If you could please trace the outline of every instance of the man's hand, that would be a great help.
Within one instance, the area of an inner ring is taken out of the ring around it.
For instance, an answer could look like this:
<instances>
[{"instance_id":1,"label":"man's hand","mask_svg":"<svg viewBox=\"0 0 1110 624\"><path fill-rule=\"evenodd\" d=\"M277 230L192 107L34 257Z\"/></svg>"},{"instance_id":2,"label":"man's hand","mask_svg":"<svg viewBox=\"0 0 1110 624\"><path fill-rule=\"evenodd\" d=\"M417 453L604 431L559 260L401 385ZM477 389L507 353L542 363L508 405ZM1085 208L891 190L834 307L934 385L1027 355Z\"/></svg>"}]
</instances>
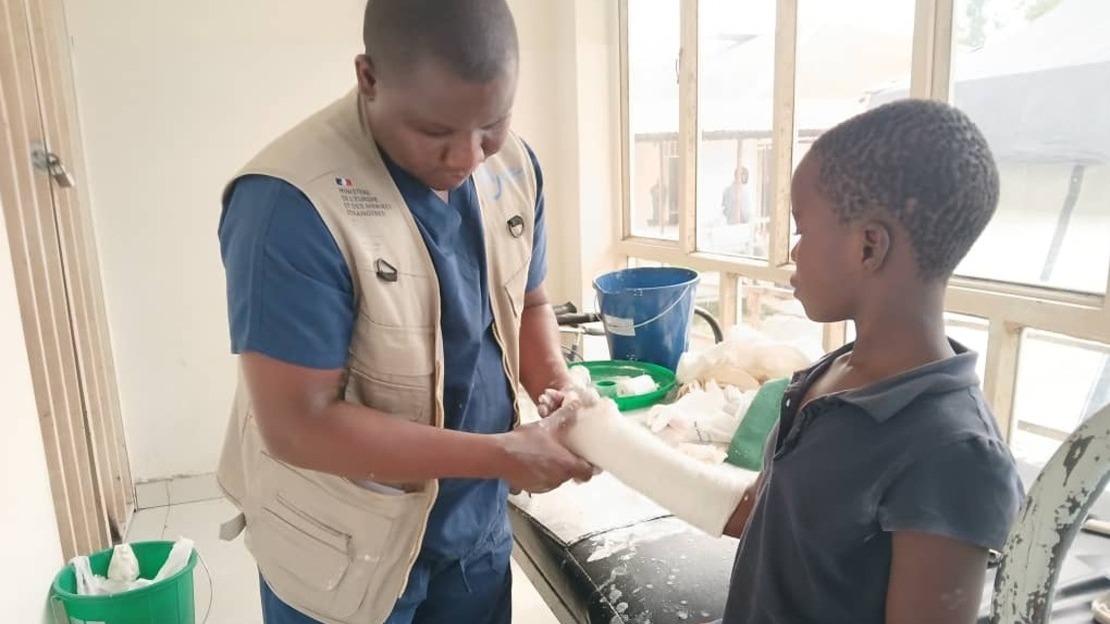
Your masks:
<instances>
[{"instance_id":1,"label":"man's hand","mask_svg":"<svg viewBox=\"0 0 1110 624\"><path fill-rule=\"evenodd\" d=\"M535 493L547 492L572 479L582 483L588 481L594 474L593 466L575 455L560 442L560 437L567 427L572 426L576 416L575 409L563 409L538 422L520 426L513 431L502 435L503 448L509 458L511 467L505 477L514 493L525 491Z\"/></svg>"}]
</instances>

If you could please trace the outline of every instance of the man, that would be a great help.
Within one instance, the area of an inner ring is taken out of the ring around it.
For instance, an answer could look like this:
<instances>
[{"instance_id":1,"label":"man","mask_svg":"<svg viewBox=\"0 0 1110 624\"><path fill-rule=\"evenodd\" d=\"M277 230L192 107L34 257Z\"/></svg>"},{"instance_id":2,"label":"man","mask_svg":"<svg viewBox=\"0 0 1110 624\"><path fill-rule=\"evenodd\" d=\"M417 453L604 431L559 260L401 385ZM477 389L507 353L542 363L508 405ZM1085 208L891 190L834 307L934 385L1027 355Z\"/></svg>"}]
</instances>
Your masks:
<instances>
[{"instance_id":1,"label":"man","mask_svg":"<svg viewBox=\"0 0 1110 624\"><path fill-rule=\"evenodd\" d=\"M735 172L734 180L724 191L722 195L722 212L726 218L727 224L732 225L752 222L752 214L751 197L748 187L749 173L745 167L738 167Z\"/></svg>"},{"instance_id":2,"label":"man","mask_svg":"<svg viewBox=\"0 0 1110 624\"><path fill-rule=\"evenodd\" d=\"M531 150L508 130L519 68L516 29L505 0L370 0L364 22L365 53L355 59L358 88L269 145L226 188L219 236L226 271L233 352L240 354L241 381L219 471L221 486L244 513L225 535L242 530L261 571L264 620L267 624L407 622L510 622L510 532L506 514L509 489L543 492L571 479L588 480L593 468L564 448L556 438L565 416L517 427L516 391L521 384L549 413L571 381L560 351L555 320L543 289L546 243L541 173Z\"/></svg>"}]
</instances>

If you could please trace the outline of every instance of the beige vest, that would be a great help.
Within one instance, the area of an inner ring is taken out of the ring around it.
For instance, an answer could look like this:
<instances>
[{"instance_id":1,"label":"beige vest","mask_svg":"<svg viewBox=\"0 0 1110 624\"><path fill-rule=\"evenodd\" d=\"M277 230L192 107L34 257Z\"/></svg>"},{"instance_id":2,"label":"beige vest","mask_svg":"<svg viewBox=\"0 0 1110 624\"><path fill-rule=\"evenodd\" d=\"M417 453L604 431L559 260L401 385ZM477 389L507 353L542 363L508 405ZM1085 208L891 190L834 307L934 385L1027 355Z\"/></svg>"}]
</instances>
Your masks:
<instances>
[{"instance_id":1,"label":"beige vest","mask_svg":"<svg viewBox=\"0 0 1110 624\"><path fill-rule=\"evenodd\" d=\"M353 282L357 312L348 358L344 400L432 426L443 427L443 351L439 287L434 267L415 222L370 137L357 90L318 113L269 145L235 177L256 173L279 177L300 189L316 207L347 262ZM409 571L421 547L429 513L437 493L437 482L398 484L356 484L348 479L290 466L268 452L252 416L250 400L240 378L218 471L220 486L243 513L222 532L228 540L245 527L247 545L272 589L283 601L328 624L364 624L384 621L405 588ZM519 388L519 331L532 245L536 191L534 169L521 141L513 136L473 174L483 219L489 289L496 333L503 351L505 372L512 388Z\"/></svg>"}]
</instances>

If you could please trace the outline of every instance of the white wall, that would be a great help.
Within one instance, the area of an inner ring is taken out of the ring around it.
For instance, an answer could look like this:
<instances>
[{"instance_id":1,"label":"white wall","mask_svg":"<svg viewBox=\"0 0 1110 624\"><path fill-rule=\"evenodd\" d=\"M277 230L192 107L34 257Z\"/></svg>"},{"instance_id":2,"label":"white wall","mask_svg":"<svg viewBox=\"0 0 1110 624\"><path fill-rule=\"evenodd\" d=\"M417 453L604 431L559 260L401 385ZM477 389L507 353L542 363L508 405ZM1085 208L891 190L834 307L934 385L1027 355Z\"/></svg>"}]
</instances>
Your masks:
<instances>
[{"instance_id":1,"label":"white wall","mask_svg":"<svg viewBox=\"0 0 1110 624\"><path fill-rule=\"evenodd\" d=\"M210 472L214 468L232 391L234 363L228 352L224 283L216 236L220 188L235 169L274 136L353 86L352 58L359 52L363 0L258 0L171 2L120 0L108 3L67 0L66 5L91 194L128 442L136 480ZM593 60L580 70L584 52L616 53L599 36L609 25L616 34L614 3L585 0L510 0L522 38L522 72L515 126L536 151L546 172L551 239L549 288L554 300L579 300L583 272L606 247L607 235L578 219L579 206L609 206L613 189L599 182L616 165L598 145L598 124L616 127L605 106L614 105L615 81L599 86L597 80L610 80L606 64ZM591 236L592 248L578 242L585 231Z\"/></svg>"},{"instance_id":2,"label":"white wall","mask_svg":"<svg viewBox=\"0 0 1110 624\"><path fill-rule=\"evenodd\" d=\"M362 0L335 0L313 2L258 0L171 2L121 0L109 3L66 1L92 202L132 468L137 480L213 471L234 384L234 359L230 356L222 269L216 235L222 186L230 176L270 139L353 86L353 59L360 49Z\"/></svg>"},{"instance_id":3,"label":"white wall","mask_svg":"<svg viewBox=\"0 0 1110 624\"><path fill-rule=\"evenodd\" d=\"M617 16L616 3L591 0L508 0L517 22L521 43L522 76L513 127L534 147L545 173L550 252L548 290L553 302L573 301L581 307L594 304L590 281L594 275L616 268L614 245L618 231L619 179L619 90Z\"/></svg>"},{"instance_id":4,"label":"white wall","mask_svg":"<svg viewBox=\"0 0 1110 624\"><path fill-rule=\"evenodd\" d=\"M5 536L0 574L0 611L5 621L33 623L45 622L45 605L53 577L63 564L58 530L54 513L40 428L17 299L10 252L2 211L0 211L0 395L3 399L4 434L0 438L0 501L5 511L0 518L0 534Z\"/></svg>"}]
</instances>

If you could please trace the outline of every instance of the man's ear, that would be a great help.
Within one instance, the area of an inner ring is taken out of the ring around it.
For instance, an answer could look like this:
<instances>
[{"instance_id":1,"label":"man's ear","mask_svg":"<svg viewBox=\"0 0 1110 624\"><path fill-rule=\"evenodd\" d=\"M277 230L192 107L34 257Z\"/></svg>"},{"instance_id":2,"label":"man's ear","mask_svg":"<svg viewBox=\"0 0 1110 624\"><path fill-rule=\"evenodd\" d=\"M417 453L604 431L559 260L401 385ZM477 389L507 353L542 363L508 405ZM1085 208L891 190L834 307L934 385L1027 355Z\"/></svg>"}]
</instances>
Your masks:
<instances>
[{"instance_id":1,"label":"man's ear","mask_svg":"<svg viewBox=\"0 0 1110 624\"><path fill-rule=\"evenodd\" d=\"M369 56L365 54L359 54L355 59L356 76L358 84L358 88L363 97L371 101L376 98L377 84L377 70Z\"/></svg>"},{"instance_id":2,"label":"man's ear","mask_svg":"<svg viewBox=\"0 0 1110 624\"><path fill-rule=\"evenodd\" d=\"M886 224L878 220L867 220L860 225L860 236L861 245L860 252L861 267L868 273L876 273L883 267L887 260L891 249L891 230Z\"/></svg>"}]
</instances>

